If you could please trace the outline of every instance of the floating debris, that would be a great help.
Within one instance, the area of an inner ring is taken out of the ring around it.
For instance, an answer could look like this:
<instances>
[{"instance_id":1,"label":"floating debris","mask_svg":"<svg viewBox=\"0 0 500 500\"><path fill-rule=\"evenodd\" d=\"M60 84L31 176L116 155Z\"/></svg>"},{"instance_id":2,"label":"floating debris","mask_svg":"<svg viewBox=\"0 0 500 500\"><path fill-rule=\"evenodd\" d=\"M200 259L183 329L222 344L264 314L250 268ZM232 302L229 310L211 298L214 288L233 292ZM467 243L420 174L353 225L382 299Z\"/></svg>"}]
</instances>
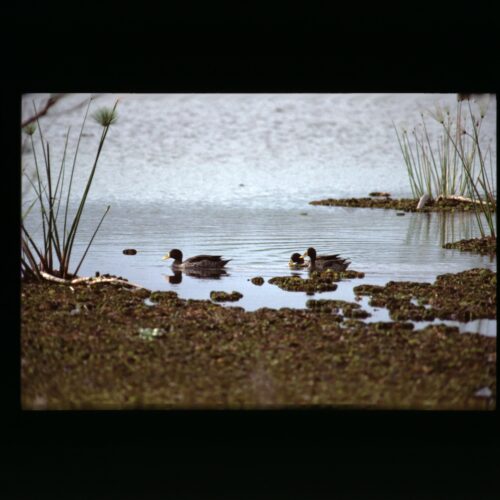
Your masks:
<instances>
[{"instance_id":1,"label":"floating debris","mask_svg":"<svg viewBox=\"0 0 500 500\"><path fill-rule=\"evenodd\" d=\"M218 302L231 301L237 301L243 297L243 294L240 293L236 291L229 293L221 291L212 291L211 290L210 295L211 300Z\"/></svg>"},{"instance_id":2,"label":"floating debris","mask_svg":"<svg viewBox=\"0 0 500 500\"><path fill-rule=\"evenodd\" d=\"M123 252L123 254L128 255L133 255L137 254L137 250L133 249L124 249Z\"/></svg>"},{"instance_id":3,"label":"floating debris","mask_svg":"<svg viewBox=\"0 0 500 500\"><path fill-rule=\"evenodd\" d=\"M397 212L396 215L399 216L405 216L405 213L403 212Z\"/></svg>"}]
</instances>

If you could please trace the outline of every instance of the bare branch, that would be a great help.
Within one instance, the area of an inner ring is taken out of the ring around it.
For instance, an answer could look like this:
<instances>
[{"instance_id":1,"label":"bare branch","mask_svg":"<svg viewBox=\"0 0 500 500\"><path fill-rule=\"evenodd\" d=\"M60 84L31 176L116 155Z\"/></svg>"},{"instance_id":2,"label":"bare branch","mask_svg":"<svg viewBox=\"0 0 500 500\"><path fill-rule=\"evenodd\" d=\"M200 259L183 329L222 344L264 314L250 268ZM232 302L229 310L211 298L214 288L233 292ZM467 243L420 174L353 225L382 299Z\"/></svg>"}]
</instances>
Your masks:
<instances>
[{"instance_id":1,"label":"bare branch","mask_svg":"<svg viewBox=\"0 0 500 500\"><path fill-rule=\"evenodd\" d=\"M54 94L48 99L44 107L39 110L36 114L21 123L21 128L23 128L27 125L35 121L40 117L46 114L48 110L62 98L66 94Z\"/></svg>"}]
</instances>

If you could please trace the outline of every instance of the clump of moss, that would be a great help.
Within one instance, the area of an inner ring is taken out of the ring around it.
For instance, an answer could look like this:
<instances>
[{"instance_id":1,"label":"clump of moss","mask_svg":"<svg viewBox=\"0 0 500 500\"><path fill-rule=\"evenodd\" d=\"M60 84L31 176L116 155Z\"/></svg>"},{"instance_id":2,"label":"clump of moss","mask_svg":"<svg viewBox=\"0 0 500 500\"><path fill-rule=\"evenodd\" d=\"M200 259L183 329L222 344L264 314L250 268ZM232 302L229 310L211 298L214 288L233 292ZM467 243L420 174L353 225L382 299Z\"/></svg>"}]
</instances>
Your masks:
<instances>
[{"instance_id":1,"label":"clump of moss","mask_svg":"<svg viewBox=\"0 0 500 500\"><path fill-rule=\"evenodd\" d=\"M366 208L372 208L393 209L405 212L417 212L418 199L393 199L389 197L379 198L380 197L368 198L363 198L336 199L330 198L322 200L311 201L310 205L336 206ZM438 200L429 200L425 206L421 208L418 212L466 211L470 211L474 209L473 204L462 201L450 199L440 199Z\"/></svg>"},{"instance_id":2,"label":"clump of moss","mask_svg":"<svg viewBox=\"0 0 500 500\"><path fill-rule=\"evenodd\" d=\"M461 240L456 242L446 243L442 248L451 249L457 249L461 251L465 251L477 253L481 254L496 255L496 237L490 236L485 237Z\"/></svg>"},{"instance_id":3,"label":"clump of moss","mask_svg":"<svg viewBox=\"0 0 500 500\"><path fill-rule=\"evenodd\" d=\"M273 277L268 282L276 285L280 288L286 291L297 291L309 293L332 291L336 290L337 286L331 278L326 278L304 279L298 276L284 276L282 277Z\"/></svg>"},{"instance_id":4,"label":"clump of moss","mask_svg":"<svg viewBox=\"0 0 500 500\"><path fill-rule=\"evenodd\" d=\"M240 293L236 291L229 293L221 291L212 291L211 290L210 295L211 300L218 302L231 301L237 301L243 297L244 296Z\"/></svg>"},{"instance_id":5,"label":"clump of moss","mask_svg":"<svg viewBox=\"0 0 500 500\"><path fill-rule=\"evenodd\" d=\"M348 270L339 272L328 269L323 271L312 271L307 279L304 279L299 276L287 276L271 278L268 282L274 284L287 291L302 291L311 294L315 292L333 291L337 289L337 285L334 283L345 279L360 278L364 278L364 273L352 270Z\"/></svg>"},{"instance_id":6,"label":"clump of moss","mask_svg":"<svg viewBox=\"0 0 500 500\"><path fill-rule=\"evenodd\" d=\"M461 273L439 275L434 284L426 283L402 282L389 281L384 287L369 285L361 285L353 288L355 295L368 295L372 297L369 303L372 307L386 307L389 311L391 319L398 320L431 321L436 318L462 321L465 322L482 318L496 319L496 273L484 268L476 268Z\"/></svg>"},{"instance_id":7,"label":"clump of moss","mask_svg":"<svg viewBox=\"0 0 500 500\"><path fill-rule=\"evenodd\" d=\"M255 285L259 286L263 285L264 281L265 280L261 277L252 277L250 281Z\"/></svg>"}]
</instances>

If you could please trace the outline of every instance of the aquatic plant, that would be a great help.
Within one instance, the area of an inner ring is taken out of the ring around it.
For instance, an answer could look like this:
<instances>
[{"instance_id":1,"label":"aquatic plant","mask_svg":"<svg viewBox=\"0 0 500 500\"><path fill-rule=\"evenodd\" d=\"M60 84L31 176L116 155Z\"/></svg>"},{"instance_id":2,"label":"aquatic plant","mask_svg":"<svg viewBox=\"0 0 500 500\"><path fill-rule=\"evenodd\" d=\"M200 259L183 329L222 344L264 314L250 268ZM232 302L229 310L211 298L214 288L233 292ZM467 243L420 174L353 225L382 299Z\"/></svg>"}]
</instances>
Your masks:
<instances>
[{"instance_id":1,"label":"aquatic plant","mask_svg":"<svg viewBox=\"0 0 500 500\"><path fill-rule=\"evenodd\" d=\"M68 183L65 187L66 159L70 127L67 131L61 164L56 178L49 142L45 140L38 117L36 119L37 125L30 124L23 129L30 139L33 153L35 171L34 180L24 173L35 193L35 198L27 211L22 214L21 231L21 273L22 277L42 278L41 272L66 279L69 275L76 276L99 229L110 208L107 207L96 228L79 262L73 272L69 272L70 263L73 247L87 198L95 173L98 162L109 128L117 119L116 109L118 102L117 100L112 108L102 108L93 114L94 120L103 127L95 158L75 215L71 220L68 215L75 169L81 139L92 99L90 98L79 134ZM32 207L38 202L40 209L40 218L42 230L42 243L38 246L34 237L26 227L25 220ZM39 163L33 137L37 129L43 154L43 164ZM60 211L62 200L66 201L64 211ZM37 115L36 103L33 103L36 117Z\"/></svg>"},{"instance_id":2,"label":"aquatic plant","mask_svg":"<svg viewBox=\"0 0 500 500\"><path fill-rule=\"evenodd\" d=\"M478 100L474 109L469 98L466 98L467 106L463 105L464 99L459 96L453 117L449 109L438 106L427 113L442 126L442 133L434 144L431 143L424 114L421 112L421 122L411 130L411 136L405 128L400 130L393 124L407 170L413 197L419 198L426 194L434 199L458 196L462 197L467 196L471 202L476 218L477 225L482 236L486 234L481 215L485 218L491 236L495 236L494 210L496 206L495 192L493 188L493 175L491 147L483 150L484 139L481 134L481 126L487 111L487 100L483 98ZM486 167L489 156L489 169Z\"/></svg>"}]
</instances>

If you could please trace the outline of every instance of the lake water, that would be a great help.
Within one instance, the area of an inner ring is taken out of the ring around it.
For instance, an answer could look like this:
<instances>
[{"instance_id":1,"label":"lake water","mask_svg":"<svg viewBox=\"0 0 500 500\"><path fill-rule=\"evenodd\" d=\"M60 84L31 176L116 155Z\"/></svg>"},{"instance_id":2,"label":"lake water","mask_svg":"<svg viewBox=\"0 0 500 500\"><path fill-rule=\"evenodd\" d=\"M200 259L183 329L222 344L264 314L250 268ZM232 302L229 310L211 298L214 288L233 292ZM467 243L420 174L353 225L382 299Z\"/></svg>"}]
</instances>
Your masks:
<instances>
[{"instance_id":1,"label":"lake water","mask_svg":"<svg viewBox=\"0 0 500 500\"><path fill-rule=\"evenodd\" d=\"M78 235L73 263L77 262L108 203L111 208L80 271L80 275L92 275L96 272L117 274L153 290L174 290L183 298L208 299L211 290L240 291L245 297L231 305L253 310L263 307L304 307L309 296L301 292L285 292L267 282L270 277L289 275L288 260L291 254L313 245L319 253L339 253L352 261L351 269L365 272L365 279L340 282L337 291L318 294L314 297L354 300L352 287L362 283L383 284L391 280L433 281L438 274L458 272L475 267L485 267L496 271L496 259L442 248L442 243L478 236L473 214L409 214L397 217L395 211L312 206L307 202L321 198L366 196L373 190L389 191L394 197L411 196L407 175L391 121L408 126L418 121L420 110L431 109L437 104L454 106L455 94L204 94L120 95L119 121L111 127L102 153ZM64 97L40 120L54 160L61 161L67 127L71 125L67 156L72 159L88 96L79 94ZM173 274L169 262L160 258L172 248L180 248L186 257L202 253L221 255L232 259L227 266L227 274L215 280ZM85 128L80 149L73 193L81 193L94 158L101 128L90 120ZM496 137L496 100L493 95L482 128L488 140ZM485 320L458 325L461 329L496 336L496 321ZM39 107L45 95L34 94L23 97L23 116L30 115L33 98ZM374 315L366 321L390 320L386 310L372 310L363 298L362 305ZM112 104L118 95L102 95L96 97L91 109ZM23 144L23 164L29 173L34 164L29 144ZM260 275L267 281L256 287L248 279ZM124 248L137 248L137 256L122 255ZM437 133L437 124L427 120L431 135ZM491 143L493 161L496 165L496 143ZM24 187L24 201L29 201L29 187ZM35 219L28 221L34 229Z\"/></svg>"}]
</instances>

